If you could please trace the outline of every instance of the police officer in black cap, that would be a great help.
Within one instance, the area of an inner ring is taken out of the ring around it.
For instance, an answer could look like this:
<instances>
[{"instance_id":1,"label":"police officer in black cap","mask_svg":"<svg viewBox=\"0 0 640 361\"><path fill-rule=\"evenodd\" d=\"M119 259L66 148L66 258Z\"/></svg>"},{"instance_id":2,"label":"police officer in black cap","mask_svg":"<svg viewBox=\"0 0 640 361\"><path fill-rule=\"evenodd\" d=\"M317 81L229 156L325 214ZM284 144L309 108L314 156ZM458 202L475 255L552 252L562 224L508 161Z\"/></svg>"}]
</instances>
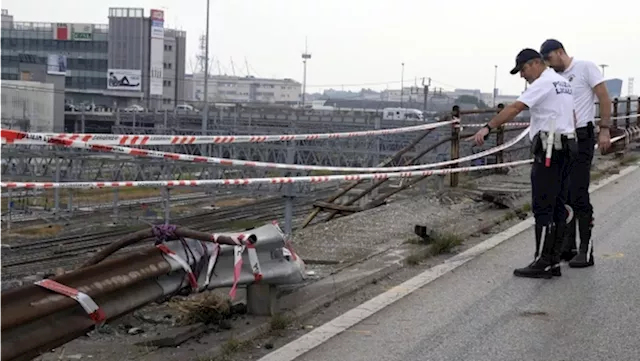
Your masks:
<instances>
[{"instance_id":1,"label":"police officer in black cap","mask_svg":"<svg viewBox=\"0 0 640 361\"><path fill-rule=\"evenodd\" d=\"M511 71L512 76L519 73L530 85L515 102L509 105L475 134L474 139L479 146L483 144L490 131L515 118L521 112L529 108L531 119L529 132L534 160L531 171L532 199L532 207L535 219L535 236L536 246L533 262L526 267L514 269L514 275L521 277L538 278L548 278L561 275L560 260L563 239L569 214L565 206L568 194L568 179L574 155L576 151L574 107L571 84L553 70L547 67L540 53L532 49L524 49L516 56L516 65Z\"/></svg>"},{"instance_id":2,"label":"police officer in black cap","mask_svg":"<svg viewBox=\"0 0 640 361\"><path fill-rule=\"evenodd\" d=\"M597 66L592 62L571 57L567 53L562 43L554 39L548 39L541 46L541 53L548 65L572 84L575 111L577 120L576 129L578 153L573 165L569 193L569 204L573 208L575 216L568 226L561 258L569 262L569 266L579 268L594 266L592 233L593 221L593 209L588 190L590 182L590 172L596 141L602 151L606 151L610 144L610 128L611 103L603 76ZM599 101L602 118L599 125L599 133L595 129L595 101ZM580 244L577 252L576 248L576 222L579 230Z\"/></svg>"}]
</instances>

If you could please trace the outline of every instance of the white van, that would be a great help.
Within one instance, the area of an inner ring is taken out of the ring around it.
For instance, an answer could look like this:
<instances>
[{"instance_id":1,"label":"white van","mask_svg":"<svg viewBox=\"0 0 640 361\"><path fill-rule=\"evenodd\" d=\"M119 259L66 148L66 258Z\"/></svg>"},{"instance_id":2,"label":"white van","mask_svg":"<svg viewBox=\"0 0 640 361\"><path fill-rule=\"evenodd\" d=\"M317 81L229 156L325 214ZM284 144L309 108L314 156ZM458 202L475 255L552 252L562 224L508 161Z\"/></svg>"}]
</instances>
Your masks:
<instances>
[{"instance_id":1,"label":"white van","mask_svg":"<svg viewBox=\"0 0 640 361\"><path fill-rule=\"evenodd\" d=\"M187 113L193 112L197 113L199 111L196 109L188 104L180 104L175 107L175 111L178 112L189 112Z\"/></svg>"},{"instance_id":2,"label":"white van","mask_svg":"<svg viewBox=\"0 0 640 361\"><path fill-rule=\"evenodd\" d=\"M383 108L383 120L403 120L424 121L424 116L422 111L417 109L403 108Z\"/></svg>"}]
</instances>

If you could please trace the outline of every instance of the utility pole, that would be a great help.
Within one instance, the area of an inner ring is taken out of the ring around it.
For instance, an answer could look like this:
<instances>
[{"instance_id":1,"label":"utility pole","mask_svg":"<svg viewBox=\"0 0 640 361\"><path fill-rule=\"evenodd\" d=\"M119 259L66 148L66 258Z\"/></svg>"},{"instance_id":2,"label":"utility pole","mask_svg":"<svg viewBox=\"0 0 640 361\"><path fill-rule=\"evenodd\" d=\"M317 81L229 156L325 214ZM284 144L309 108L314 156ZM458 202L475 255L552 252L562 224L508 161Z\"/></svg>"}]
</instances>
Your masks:
<instances>
[{"instance_id":1,"label":"utility pole","mask_svg":"<svg viewBox=\"0 0 640 361\"><path fill-rule=\"evenodd\" d=\"M602 74L604 78L605 75L605 68L609 66L610 65L605 64L601 64L599 65L602 69Z\"/></svg>"},{"instance_id":2,"label":"utility pole","mask_svg":"<svg viewBox=\"0 0 640 361\"><path fill-rule=\"evenodd\" d=\"M204 136L208 128L208 115L209 111L208 90L209 70L208 72L209 64L209 37L210 25L209 27L210 19L210 0L207 0L206 5L206 36L205 53L204 76L204 102L205 100L202 122L202 132Z\"/></svg>"},{"instance_id":3,"label":"utility pole","mask_svg":"<svg viewBox=\"0 0 640 361\"><path fill-rule=\"evenodd\" d=\"M498 66L496 65L494 65L494 77L493 96L493 103L492 107L495 108L496 106L496 101L497 83L497 72Z\"/></svg>"},{"instance_id":4,"label":"utility pole","mask_svg":"<svg viewBox=\"0 0 640 361\"><path fill-rule=\"evenodd\" d=\"M307 39L305 36L305 50L303 54L302 53L303 65L303 79L302 100L302 107L304 107L305 103L306 89L307 67L307 59L311 59L311 55L308 51L307 44Z\"/></svg>"},{"instance_id":5,"label":"utility pole","mask_svg":"<svg viewBox=\"0 0 640 361\"><path fill-rule=\"evenodd\" d=\"M403 107L404 85L404 62L401 63L402 68L401 75L401 108Z\"/></svg>"},{"instance_id":6,"label":"utility pole","mask_svg":"<svg viewBox=\"0 0 640 361\"><path fill-rule=\"evenodd\" d=\"M428 96L429 88L431 84L431 79L429 76L428 81L428 82L429 83L425 84L425 80L423 77L422 82L422 83L424 90L423 89L424 95L424 101L423 108L425 112L428 110Z\"/></svg>"}]
</instances>

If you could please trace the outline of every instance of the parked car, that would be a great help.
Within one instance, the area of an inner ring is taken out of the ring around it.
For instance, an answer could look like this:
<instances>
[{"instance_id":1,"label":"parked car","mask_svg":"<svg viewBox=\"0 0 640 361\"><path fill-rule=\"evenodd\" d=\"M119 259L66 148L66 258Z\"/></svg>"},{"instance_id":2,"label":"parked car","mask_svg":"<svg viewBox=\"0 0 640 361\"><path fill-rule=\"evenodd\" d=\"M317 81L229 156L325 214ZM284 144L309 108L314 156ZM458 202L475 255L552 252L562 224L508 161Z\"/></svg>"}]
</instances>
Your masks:
<instances>
[{"instance_id":1,"label":"parked car","mask_svg":"<svg viewBox=\"0 0 640 361\"><path fill-rule=\"evenodd\" d=\"M123 109L126 112L143 112L145 111L144 107L141 106L137 104L133 104Z\"/></svg>"}]
</instances>

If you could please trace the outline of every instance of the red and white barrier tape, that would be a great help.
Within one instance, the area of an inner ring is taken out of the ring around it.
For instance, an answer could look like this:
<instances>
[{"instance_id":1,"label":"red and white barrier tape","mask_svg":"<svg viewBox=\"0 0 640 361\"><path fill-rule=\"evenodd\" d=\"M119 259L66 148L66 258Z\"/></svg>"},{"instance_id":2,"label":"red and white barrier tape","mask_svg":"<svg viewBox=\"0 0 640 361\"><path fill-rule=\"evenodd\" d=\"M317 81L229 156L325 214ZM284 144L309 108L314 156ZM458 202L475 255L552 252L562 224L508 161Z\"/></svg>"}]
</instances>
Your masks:
<instances>
[{"instance_id":1,"label":"red and white barrier tape","mask_svg":"<svg viewBox=\"0 0 640 361\"><path fill-rule=\"evenodd\" d=\"M531 124L528 122L508 122L510 123L505 123L504 126L508 127L523 126L527 126L527 127ZM463 127L483 127L487 124L485 123L475 123L465 124L461 123L460 126Z\"/></svg>"},{"instance_id":2,"label":"red and white barrier tape","mask_svg":"<svg viewBox=\"0 0 640 361\"><path fill-rule=\"evenodd\" d=\"M620 120L633 118L640 117L640 115L636 114L629 114L631 115L626 115L614 117L609 118L612 120ZM503 125L509 127L518 126L528 126L531 124L528 122L508 122L510 123L506 123ZM486 123L475 123L467 124L461 123L460 125L463 127L482 127L486 125ZM600 118L596 118L593 120L597 122L601 120Z\"/></svg>"},{"instance_id":3,"label":"red and white barrier tape","mask_svg":"<svg viewBox=\"0 0 640 361\"><path fill-rule=\"evenodd\" d=\"M78 291L78 290L62 284L50 279L45 279L34 283L36 285L70 298L78 302L93 321L98 325L103 323L106 318L104 311L100 308L90 296L85 293Z\"/></svg>"},{"instance_id":4,"label":"red and white barrier tape","mask_svg":"<svg viewBox=\"0 0 640 361\"><path fill-rule=\"evenodd\" d=\"M409 172L372 173L341 175L317 176L282 177L260 178L197 180L147 181L96 182L0 182L0 188L29 189L78 188L76 189L99 188L155 187L174 187L178 186L189 187L220 185L226 186L231 185L272 184L307 183L322 183L340 181L378 180L383 179L406 178L476 171L528 164L533 160L525 160L489 165L443 169L415 171ZM625 130L625 134L611 139L611 143L640 134L640 127L633 127ZM469 156L447 162L454 163L459 163Z\"/></svg>"},{"instance_id":5,"label":"red and white barrier tape","mask_svg":"<svg viewBox=\"0 0 640 361\"><path fill-rule=\"evenodd\" d=\"M481 158L505 149L518 142L528 134L528 128L515 138L499 146L474 154L454 160L410 166L390 167L346 167L303 165L252 161L213 157L196 156L186 154L165 152L118 146L100 145L74 140L56 138L30 133L15 131L5 131L19 133L22 138L37 139L55 145L99 151L118 154L122 154L141 157L166 159L196 163L205 163L229 166L235 166L291 170L310 171L314 170L340 172L389 172L410 171L441 167Z\"/></svg>"},{"instance_id":6,"label":"red and white barrier tape","mask_svg":"<svg viewBox=\"0 0 640 361\"><path fill-rule=\"evenodd\" d=\"M164 244L159 244L155 246L165 254L177 262L183 269L187 275L192 290L197 290L198 286L197 279L191 267L188 262L178 255Z\"/></svg>"},{"instance_id":7,"label":"red and white barrier tape","mask_svg":"<svg viewBox=\"0 0 640 361\"><path fill-rule=\"evenodd\" d=\"M232 240L237 244L234 247L234 261L233 284L229 294L232 300L235 299L238 284L243 262L242 256L246 248L249 258L249 260L254 278L254 282L259 282L263 277L255 246L244 234L241 233L236 235L231 235ZM205 282L206 283L205 287L209 284L212 271L221 250L217 246L215 259L210 258L207 276ZM212 238L215 242L218 238L219 234L213 234Z\"/></svg>"},{"instance_id":8,"label":"red and white barrier tape","mask_svg":"<svg viewBox=\"0 0 640 361\"><path fill-rule=\"evenodd\" d=\"M241 143L257 143L302 140L340 139L406 133L432 129L452 124L459 121L457 118L453 120L407 127L350 132L305 134L269 135L230 135L226 136L180 135L160 135L138 134L127 135L109 134L80 134L58 133L31 133L40 137L51 137L70 140L76 140L92 144L109 145L165 145L188 144L218 144ZM46 145L46 142L36 138L27 138L9 130L2 129L1 134L2 144L23 144Z\"/></svg>"},{"instance_id":9,"label":"red and white barrier tape","mask_svg":"<svg viewBox=\"0 0 640 361\"><path fill-rule=\"evenodd\" d=\"M373 173L342 175L314 176L284 177L262 178L229 179L195 180L151 181L94 182L0 182L0 188L9 188L47 189L58 188L113 188L136 187L172 187L181 186L190 187L220 185L237 185L270 184L309 183L322 183L340 181L353 181L373 179L374 180L415 177L447 174L492 169L503 167L524 165L529 163L533 160L523 160L513 162L479 166L405 172Z\"/></svg>"}]
</instances>

